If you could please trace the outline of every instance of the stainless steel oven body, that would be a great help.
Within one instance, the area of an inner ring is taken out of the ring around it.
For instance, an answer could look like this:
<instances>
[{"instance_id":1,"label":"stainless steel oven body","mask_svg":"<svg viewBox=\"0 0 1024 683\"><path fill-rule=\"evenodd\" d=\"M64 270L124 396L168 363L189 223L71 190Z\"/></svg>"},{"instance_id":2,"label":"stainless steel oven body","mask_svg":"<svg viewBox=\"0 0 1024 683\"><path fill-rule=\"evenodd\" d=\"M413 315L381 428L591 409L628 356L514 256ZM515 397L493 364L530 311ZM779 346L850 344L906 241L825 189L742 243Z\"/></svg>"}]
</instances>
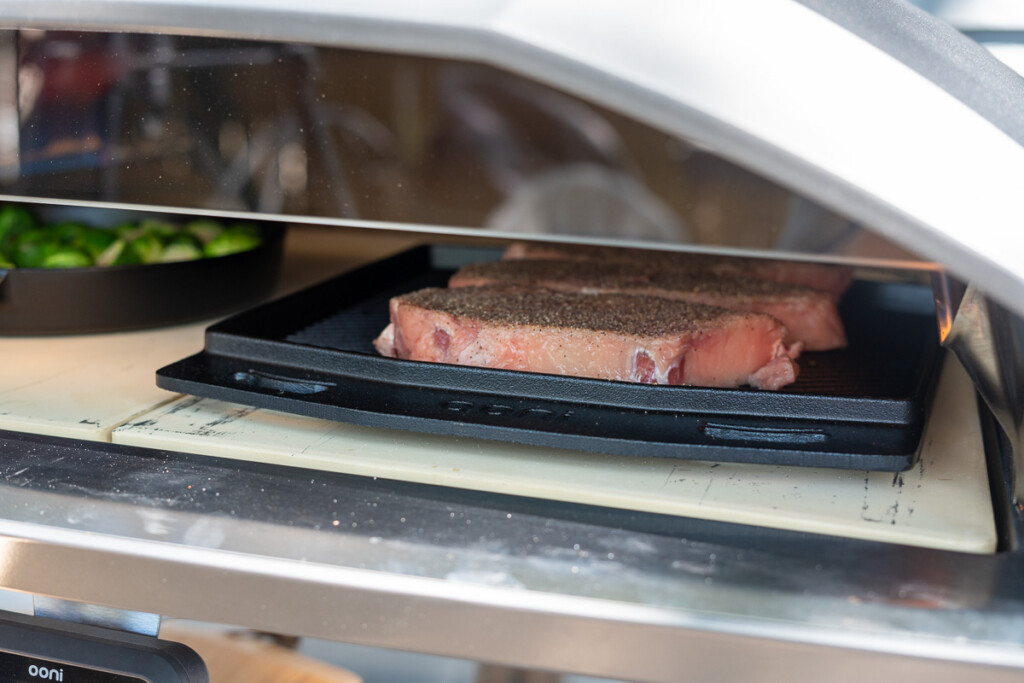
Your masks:
<instances>
[{"instance_id":1,"label":"stainless steel oven body","mask_svg":"<svg viewBox=\"0 0 1024 683\"><path fill-rule=\"evenodd\" d=\"M769 678L893 675L919 681L947 673L1010 681L1024 668L1024 591L1018 503L1024 245L1018 187L1024 175L1024 80L954 29L902 3L793 0L658 3L412 2L117 2L0 1L0 182L6 199L88 211L157 208L181 214L275 220L360 242L403 238L498 244L521 238L674 250L740 252L866 266L899 264L931 279L940 334L974 381L965 410L977 408L998 543L995 553L977 554L565 502L214 458L184 452L13 431L3 433L0 463L0 587L92 605L523 667L644 681L725 680L741 676L738 659L762 661Z\"/></svg>"}]
</instances>

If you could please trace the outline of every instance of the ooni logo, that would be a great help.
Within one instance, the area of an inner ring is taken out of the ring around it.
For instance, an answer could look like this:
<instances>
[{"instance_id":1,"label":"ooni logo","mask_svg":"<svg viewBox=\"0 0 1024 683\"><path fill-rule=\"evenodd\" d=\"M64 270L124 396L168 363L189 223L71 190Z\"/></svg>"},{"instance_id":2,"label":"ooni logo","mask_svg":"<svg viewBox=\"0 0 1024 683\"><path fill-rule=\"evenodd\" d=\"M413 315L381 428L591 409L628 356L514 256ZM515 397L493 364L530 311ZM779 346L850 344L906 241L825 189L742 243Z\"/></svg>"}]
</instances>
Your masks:
<instances>
[{"instance_id":1,"label":"ooni logo","mask_svg":"<svg viewBox=\"0 0 1024 683\"><path fill-rule=\"evenodd\" d=\"M50 668L46 667L41 667L33 664L28 667L28 673L31 677L40 679L42 680L63 681L63 669Z\"/></svg>"}]
</instances>

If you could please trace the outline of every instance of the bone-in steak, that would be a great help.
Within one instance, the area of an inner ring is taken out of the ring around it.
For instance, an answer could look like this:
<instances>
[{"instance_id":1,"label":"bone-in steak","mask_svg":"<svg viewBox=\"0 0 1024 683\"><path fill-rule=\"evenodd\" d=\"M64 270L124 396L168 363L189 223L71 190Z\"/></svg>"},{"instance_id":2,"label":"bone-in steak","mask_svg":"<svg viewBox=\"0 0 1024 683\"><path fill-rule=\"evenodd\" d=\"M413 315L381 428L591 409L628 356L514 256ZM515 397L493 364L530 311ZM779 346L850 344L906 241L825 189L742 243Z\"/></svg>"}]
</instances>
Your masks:
<instances>
[{"instance_id":1,"label":"bone-in steak","mask_svg":"<svg viewBox=\"0 0 1024 683\"><path fill-rule=\"evenodd\" d=\"M392 298L390 305L390 324L374 342L380 354L405 359L636 382L721 387L749 386L776 390L796 380L800 344L784 344L784 327L770 316L652 297L621 294L582 294L535 288L499 287L466 287L453 289L426 289Z\"/></svg>"},{"instance_id":2,"label":"bone-in steak","mask_svg":"<svg viewBox=\"0 0 1024 683\"><path fill-rule=\"evenodd\" d=\"M787 327L786 343L803 342L805 350L816 351L846 347L845 331L834 301L826 292L799 285L685 270L656 269L627 262L611 262L518 259L478 263L463 267L448 281L451 287L494 285L536 286L585 293L620 293L641 294L772 315Z\"/></svg>"},{"instance_id":3,"label":"bone-in steak","mask_svg":"<svg viewBox=\"0 0 1024 683\"><path fill-rule=\"evenodd\" d=\"M676 252L587 245L521 241L510 244L503 253L503 259L548 259L590 261L601 263L630 263L650 268L704 272L798 284L829 292L835 300L839 299L852 282L852 271L849 267L823 263L685 252Z\"/></svg>"}]
</instances>

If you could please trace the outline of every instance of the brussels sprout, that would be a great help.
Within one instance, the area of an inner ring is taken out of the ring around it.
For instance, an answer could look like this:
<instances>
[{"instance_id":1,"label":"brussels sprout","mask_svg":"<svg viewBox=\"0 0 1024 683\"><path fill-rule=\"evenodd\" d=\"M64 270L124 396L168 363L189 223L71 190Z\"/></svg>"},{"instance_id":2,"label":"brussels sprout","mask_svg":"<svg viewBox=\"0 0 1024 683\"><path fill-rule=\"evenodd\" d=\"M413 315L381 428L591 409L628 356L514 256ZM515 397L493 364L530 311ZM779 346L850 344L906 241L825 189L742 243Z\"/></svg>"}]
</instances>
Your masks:
<instances>
[{"instance_id":1,"label":"brussels sprout","mask_svg":"<svg viewBox=\"0 0 1024 683\"><path fill-rule=\"evenodd\" d=\"M75 245L90 255L91 259L95 259L117 239L117 235L111 230L99 228L90 228L83 234Z\"/></svg>"},{"instance_id":2,"label":"brussels sprout","mask_svg":"<svg viewBox=\"0 0 1024 683\"><path fill-rule=\"evenodd\" d=\"M240 234L246 234L253 237L261 238L261 233L260 229L257 225L250 223L236 223L231 225L227 229L228 232Z\"/></svg>"},{"instance_id":3,"label":"brussels sprout","mask_svg":"<svg viewBox=\"0 0 1024 683\"><path fill-rule=\"evenodd\" d=\"M96 265L101 266L128 265L137 264L141 263L141 258L131 243L120 238L112 242L109 247L102 252L96 259Z\"/></svg>"},{"instance_id":4,"label":"brussels sprout","mask_svg":"<svg viewBox=\"0 0 1024 683\"><path fill-rule=\"evenodd\" d=\"M191 235L182 233L171 238L166 245L160 258L160 262L172 262L194 260L199 259L203 257L202 247L198 239Z\"/></svg>"},{"instance_id":5,"label":"brussels sprout","mask_svg":"<svg viewBox=\"0 0 1024 683\"><path fill-rule=\"evenodd\" d=\"M94 259L97 266L111 266L124 249L126 243L122 238L117 238Z\"/></svg>"},{"instance_id":6,"label":"brussels sprout","mask_svg":"<svg viewBox=\"0 0 1024 683\"><path fill-rule=\"evenodd\" d=\"M259 236L246 229L237 230L231 228L226 230L204 246L203 252L206 257L219 257L249 250L259 246L261 241Z\"/></svg>"},{"instance_id":7,"label":"brussels sprout","mask_svg":"<svg viewBox=\"0 0 1024 683\"><path fill-rule=\"evenodd\" d=\"M139 234L153 234L163 239L169 238L181 232L181 227L167 221L149 218L142 220L138 226Z\"/></svg>"},{"instance_id":8,"label":"brussels sprout","mask_svg":"<svg viewBox=\"0 0 1024 683\"><path fill-rule=\"evenodd\" d=\"M9 253L9 249L18 235L37 227L37 222L34 216L26 209L22 207L8 204L0 208L0 250Z\"/></svg>"},{"instance_id":9,"label":"brussels sprout","mask_svg":"<svg viewBox=\"0 0 1024 683\"><path fill-rule=\"evenodd\" d=\"M211 219L201 219L188 222L184 227L184 232L196 238L203 245L210 243L213 239L223 233L224 229L220 223Z\"/></svg>"},{"instance_id":10,"label":"brussels sprout","mask_svg":"<svg viewBox=\"0 0 1024 683\"><path fill-rule=\"evenodd\" d=\"M72 221L43 225L26 209L17 205L2 205L0 209L0 268L25 267L63 267L106 266L180 261L228 255L258 247L262 240L260 229L255 224L239 223L225 227L221 222L211 219L197 219L181 225L149 217L138 222L125 222L110 228L99 228Z\"/></svg>"},{"instance_id":11,"label":"brussels sprout","mask_svg":"<svg viewBox=\"0 0 1024 683\"><path fill-rule=\"evenodd\" d=\"M12 260L18 267L41 267L45 258L57 250L60 246L48 230L40 228L34 228L25 231L16 237L13 244L9 251Z\"/></svg>"},{"instance_id":12,"label":"brussels sprout","mask_svg":"<svg viewBox=\"0 0 1024 683\"><path fill-rule=\"evenodd\" d=\"M147 232L139 235L129 243L134 250L142 263L154 263L159 261L164 249L164 243L156 234Z\"/></svg>"},{"instance_id":13,"label":"brussels sprout","mask_svg":"<svg viewBox=\"0 0 1024 683\"><path fill-rule=\"evenodd\" d=\"M138 232L138 224L133 222L125 222L115 225L112 229L117 237L132 237Z\"/></svg>"},{"instance_id":14,"label":"brussels sprout","mask_svg":"<svg viewBox=\"0 0 1024 683\"><path fill-rule=\"evenodd\" d=\"M65 246L59 248L55 251L44 258L40 265L46 268L62 268L87 267L93 265L93 259L86 253L76 248Z\"/></svg>"},{"instance_id":15,"label":"brussels sprout","mask_svg":"<svg viewBox=\"0 0 1024 683\"><path fill-rule=\"evenodd\" d=\"M46 226L58 243L65 245L76 245L83 235L91 229L82 224L75 222L65 222Z\"/></svg>"}]
</instances>

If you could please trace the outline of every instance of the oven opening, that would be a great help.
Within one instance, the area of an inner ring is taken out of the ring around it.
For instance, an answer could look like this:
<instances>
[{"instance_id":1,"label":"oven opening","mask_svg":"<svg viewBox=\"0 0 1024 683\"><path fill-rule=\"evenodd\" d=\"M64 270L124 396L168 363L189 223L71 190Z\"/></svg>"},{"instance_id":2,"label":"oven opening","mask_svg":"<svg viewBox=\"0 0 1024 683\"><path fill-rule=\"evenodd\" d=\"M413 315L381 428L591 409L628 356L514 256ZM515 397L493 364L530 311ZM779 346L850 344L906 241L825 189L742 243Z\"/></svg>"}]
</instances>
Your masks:
<instances>
[{"instance_id":1,"label":"oven opening","mask_svg":"<svg viewBox=\"0 0 1024 683\"><path fill-rule=\"evenodd\" d=\"M720 119L700 113L721 93L710 84L653 99L615 75L588 85L558 43L537 60L518 61L518 42L497 43L494 55L344 47L320 40L280 41L197 31L105 31L0 29L0 588L169 616L234 622L247 628L504 662L508 645L536 666L567 667L559 637L608 642L647 672L708 637L906 653L980 660L1017 657L1021 523L1016 384L1021 319L1007 290L993 286L1006 268L978 269L986 254L947 229L944 259L906 196L905 149L933 119L908 122L903 108L846 99L846 106L795 132L780 110L746 105ZM848 143L873 125L891 169ZM740 100L764 96L773 81L757 81ZM854 119L841 135L825 135L839 117ZM951 160L970 146L947 135ZM946 177L937 165L917 170L934 182ZM628 670L582 664L594 673L626 675ZM938 182L930 203L953 201ZM791 3L806 20L816 3ZM919 100L943 96L929 81ZM490 627L526 640L489 638ZM924 212L945 228L946 212Z\"/></svg>"}]
</instances>

